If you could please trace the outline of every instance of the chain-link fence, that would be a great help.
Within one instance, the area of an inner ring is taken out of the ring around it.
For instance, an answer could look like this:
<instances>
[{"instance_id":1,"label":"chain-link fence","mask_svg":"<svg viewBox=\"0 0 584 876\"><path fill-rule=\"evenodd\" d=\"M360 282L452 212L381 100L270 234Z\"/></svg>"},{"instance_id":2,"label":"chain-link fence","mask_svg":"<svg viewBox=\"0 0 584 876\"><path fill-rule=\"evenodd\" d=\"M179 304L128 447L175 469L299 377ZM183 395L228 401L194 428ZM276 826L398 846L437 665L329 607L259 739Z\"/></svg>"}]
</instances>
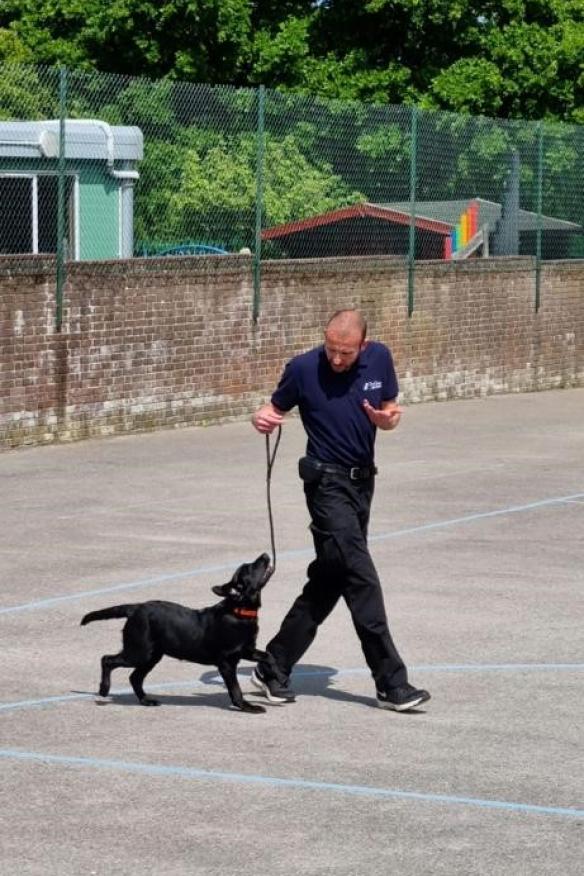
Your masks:
<instances>
[{"instance_id":1,"label":"chain-link fence","mask_svg":"<svg viewBox=\"0 0 584 876\"><path fill-rule=\"evenodd\" d=\"M255 283L260 288L260 259L379 255L406 258L410 267L410 313L413 307L414 267L419 260L438 259L448 262L498 255L534 256L536 283L541 260L584 258L584 129L563 124L515 122L424 111L402 106L379 106L323 100L263 90L241 89L35 67L4 66L0 80L0 253L13 259L31 254L55 254L60 285L69 260L101 261L119 259L227 253L248 249L253 257Z\"/></svg>"}]
</instances>

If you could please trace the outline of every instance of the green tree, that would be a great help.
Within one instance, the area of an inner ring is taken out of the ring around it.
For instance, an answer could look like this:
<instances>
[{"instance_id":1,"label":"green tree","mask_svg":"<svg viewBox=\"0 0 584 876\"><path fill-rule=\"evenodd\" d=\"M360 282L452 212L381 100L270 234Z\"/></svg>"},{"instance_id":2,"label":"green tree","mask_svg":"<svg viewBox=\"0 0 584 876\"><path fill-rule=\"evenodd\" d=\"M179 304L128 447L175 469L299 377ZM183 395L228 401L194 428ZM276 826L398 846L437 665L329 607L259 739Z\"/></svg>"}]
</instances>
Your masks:
<instances>
[{"instance_id":1,"label":"green tree","mask_svg":"<svg viewBox=\"0 0 584 876\"><path fill-rule=\"evenodd\" d=\"M434 77L427 91L425 104L459 111L503 116L509 118L538 118L579 119L584 93L584 8L580 2L525 2L517 0L506 4L516 15L485 14L469 32L471 54L466 54L443 69Z\"/></svg>"},{"instance_id":2,"label":"green tree","mask_svg":"<svg viewBox=\"0 0 584 876\"><path fill-rule=\"evenodd\" d=\"M172 0L168 2L152 2L148 0L4 0L0 18L0 26L7 28L31 51L38 62L100 69L106 71L156 77L168 75L203 82L238 81L249 55L252 4L247 0Z\"/></svg>"},{"instance_id":3,"label":"green tree","mask_svg":"<svg viewBox=\"0 0 584 876\"><path fill-rule=\"evenodd\" d=\"M58 79L56 71L18 65L9 65L2 65L2 74L0 78L0 119L7 120L15 119L24 120L32 120L58 117Z\"/></svg>"},{"instance_id":4,"label":"green tree","mask_svg":"<svg viewBox=\"0 0 584 876\"><path fill-rule=\"evenodd\" d=\"M582 122L584 85L584 7L581 0L333 0L163 0L4 0L0 10L0 54L13 61L27 53L38 63L58 63L136 76L163 77L209 83L254 84L339 99L412 105L513 118L549 118Z\"/></svg>"},{"instance_id":5,"label":"green tree","mask_svg":"<svg viewBox=\"0 0 584 876\"><path fill-rule=\"evenodd\" d=\"M5 64L17 64L34 63L33 51L20 39L14 31L9 29L0 27L0 63Z\"/></svg>"},{"instance_id":6,"label":"green tree","mask_svg":"<svg viewBox=\"0 0 584 876\"><path fill-rule=\"evenodd\" d=\"M194 130L183 135L181 145L157 141L149 142L141 169L141 179L136 206L136 238L153 243L174 243L188 239L198 242L221 244L230 249L253 245L257 180L256 175L257 139L254 133L244 133L230 140L219 134ZM280 139L268 136L265 143L264 226L312 215L363 199L362 194L350 190L325 162L317 166L307 161L295 137L288 135Z\"/></svg>"}]
</instances>

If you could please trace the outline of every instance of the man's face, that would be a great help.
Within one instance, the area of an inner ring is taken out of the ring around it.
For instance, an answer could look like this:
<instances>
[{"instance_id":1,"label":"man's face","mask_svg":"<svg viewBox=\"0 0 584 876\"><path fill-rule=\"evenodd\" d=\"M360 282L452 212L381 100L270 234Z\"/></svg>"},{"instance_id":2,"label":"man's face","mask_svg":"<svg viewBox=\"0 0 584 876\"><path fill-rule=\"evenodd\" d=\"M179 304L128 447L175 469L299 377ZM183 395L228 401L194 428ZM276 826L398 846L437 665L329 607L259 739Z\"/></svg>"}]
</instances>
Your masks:
<instances>
[{"instance_id":1,"label":"man's face","mask_svg":"<svg viewBox=\"0 0 584 876\"><path fill-rule=\"evenodd\" d=\"M356 361L361 351L365 346L365 342L359 331L338 333L333 327L329 327L325 332L325 340L324 347L327 358L331 368L334 372L339 373L349 370Z\"/></svg>"}]
</instances>

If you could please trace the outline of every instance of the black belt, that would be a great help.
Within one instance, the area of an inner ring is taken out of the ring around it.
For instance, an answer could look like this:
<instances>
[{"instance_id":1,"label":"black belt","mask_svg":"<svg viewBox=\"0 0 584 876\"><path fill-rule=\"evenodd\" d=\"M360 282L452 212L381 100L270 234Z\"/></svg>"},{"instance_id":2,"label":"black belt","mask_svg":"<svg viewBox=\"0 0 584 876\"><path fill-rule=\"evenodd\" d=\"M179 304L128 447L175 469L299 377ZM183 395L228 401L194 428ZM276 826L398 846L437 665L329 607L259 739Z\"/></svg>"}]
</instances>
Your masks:
<instances>
[{"instance_id":1,"label":"black belt","mask_svg":"<svg viewBox=\"0 0 584 876\"><path fill-rule=\"evenodd\" d=\"M354 467L347 467L331 463L326 463L312 457L305 457L306 461L318 471L324 473L341 474L353 481L368 480L377 474L378 470L376 466Z\"/></svg>"}]
</instances>

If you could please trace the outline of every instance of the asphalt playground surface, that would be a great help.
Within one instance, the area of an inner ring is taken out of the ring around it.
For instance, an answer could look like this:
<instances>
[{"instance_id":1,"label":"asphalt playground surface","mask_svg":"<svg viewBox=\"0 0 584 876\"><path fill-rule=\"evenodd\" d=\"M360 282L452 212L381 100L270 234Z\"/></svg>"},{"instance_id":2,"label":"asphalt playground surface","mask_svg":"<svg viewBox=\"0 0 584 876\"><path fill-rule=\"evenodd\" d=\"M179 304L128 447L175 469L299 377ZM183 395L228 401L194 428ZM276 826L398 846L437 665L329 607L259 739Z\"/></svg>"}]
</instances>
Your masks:
<instances>
[{"instance_id":1,"label":"asphalt playground surface","mask_svg":"<svg viewBox=\"0 0 584 876\"><path fill-rule=\"evenodd\" d=\"M270 549L265 492L265 442L244 422L8 452L0 455L0 874L173 874L283 876L413 874L581 874L584 851L584 389L407 406L398 431L377 436L379 474L371 524L371 549L382 579L392 632L416 685L429 688L433 699L417 712L398 714L380 710L345 604L340 602L295 672L296 704L270 707L261 716L234 712L215 669L164 658L144 684L163 701L160 709L140 707L128 689L128 670L115 671L111 701L96 703L100 655L119 650L122 620L78 626L84 612L123 602L165 598L196 607L212 604L211 585L226 582L238 564ZM287 421L274 470L272 491L278 553L278 569L264 592L258 646L264 647L302 585L312 549L296 462L305 444L300 422ZM239 675L245 695L262 703L249 681L251 664L242 662Z\"/></svg>"}]
</instances>

